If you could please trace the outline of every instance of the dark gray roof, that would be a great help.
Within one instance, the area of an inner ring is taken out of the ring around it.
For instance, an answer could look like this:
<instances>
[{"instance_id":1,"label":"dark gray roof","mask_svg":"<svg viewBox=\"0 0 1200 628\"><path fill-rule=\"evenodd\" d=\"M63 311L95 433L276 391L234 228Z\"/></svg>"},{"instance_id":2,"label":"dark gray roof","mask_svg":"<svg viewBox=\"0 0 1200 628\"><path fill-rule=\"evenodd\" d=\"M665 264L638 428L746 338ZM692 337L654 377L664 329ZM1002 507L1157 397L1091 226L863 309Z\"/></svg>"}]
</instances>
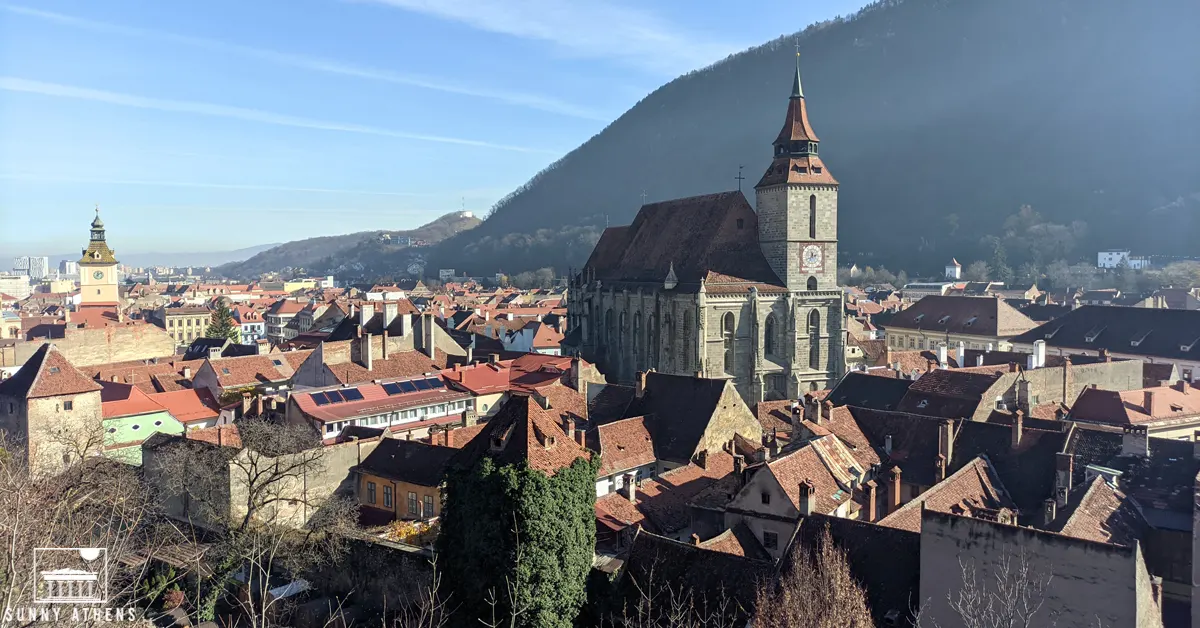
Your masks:
<instances>
[{"instance_id":1,"label":"dark gray roof","mask_svg":"<svg viewBox=\"0 0 1200 628\"><path fill-rule=\"evenodd\" d=\"M392 438L384 438L359 466L361 470L383 477L422 486L435 487L441 484L449 461L457 449L427 444L422 442Z\"/></svg>"},{"instance_id":2,"label":"dark gray roof","mask_svg":"<svg viewBox=\"0 0 1200 628\"><path fill-rule=\"evenodd\" d=\"M913 380L897 378L875 376L857 372L849 372L825 398L836 407L848 405L878 410L895 410L913 382Z\"/></svg>"},{"instance_id":3,"label":"dark gray roof","mask_svg":"<svg viewBox=\"0 0 1200 628\"><path fill-rule=\"evenodd\" d=\"M1037 327L1012 339L1014 343L1030 344L1042 339L1051 347L1093 351L1104 349L1116 353L1143 355L1176 360L1200 361L1200 311L1106 306L1083 306L1066 315Z\"/></svg>"},{"instance_id":4,"label":"dark gray roof","mask_svg":"<svg viewBox=\"0 0 1200 628\"><path fill-rule=\"evenodd\" d=\"M633 397L625 411L625 417L646 416L648 429L653 440L656 458L680 462L688 461L697 448L710 420L717 410L726 384L725 380L699 378L692 376L671 375L652 372L646 374L646 386L642 398Z\"/></svg>"}]
</instances>

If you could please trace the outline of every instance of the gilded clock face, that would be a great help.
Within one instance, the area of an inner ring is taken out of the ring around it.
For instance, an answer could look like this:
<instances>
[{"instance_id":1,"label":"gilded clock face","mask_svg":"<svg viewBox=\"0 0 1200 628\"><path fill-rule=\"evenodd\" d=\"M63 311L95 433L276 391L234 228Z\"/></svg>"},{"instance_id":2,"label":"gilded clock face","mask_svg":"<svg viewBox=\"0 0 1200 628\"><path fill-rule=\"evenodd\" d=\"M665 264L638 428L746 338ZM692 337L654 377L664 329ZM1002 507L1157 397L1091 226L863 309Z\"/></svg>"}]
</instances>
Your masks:
<instances>
[{"instance_id":1,"label":"gilded clock face","mask_svg":"<svg viewBox=\"0 0 1200 628\"><path fill-rule=\"evenodd\" d=\"M93 274L94 279L99 280L103 279L104 275L105 274L101 271L95 271Z\"/></svg>"},{"instance_id":2,"label":"gilded clock face","mask_svg":"<svg viewBox=\"0 0 1200 628\"><path fill-rule=\"evenodd\" d=\"M819 246L815 245L807 245L802 252L802 263L805 268L816 269L821 266L822 258L822 252Z\"/></svg>"}]
</instances>

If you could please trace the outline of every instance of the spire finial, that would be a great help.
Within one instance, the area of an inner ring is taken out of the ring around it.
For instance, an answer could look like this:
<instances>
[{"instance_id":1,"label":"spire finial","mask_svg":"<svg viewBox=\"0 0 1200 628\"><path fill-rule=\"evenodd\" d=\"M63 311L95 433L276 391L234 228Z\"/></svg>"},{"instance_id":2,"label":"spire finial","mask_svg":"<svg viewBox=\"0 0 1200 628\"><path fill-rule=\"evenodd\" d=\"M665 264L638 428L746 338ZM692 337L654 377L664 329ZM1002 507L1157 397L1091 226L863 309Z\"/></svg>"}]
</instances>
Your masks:
<instances>
[{"instance_id":1,"label":"spire finial","mask_svg":"<svg viewBox=\"0 0 1200 628\"><path fill-rule=\"evenodd\" d=\"M799 62L800 56L800 45L797 37L795 40L796 58L796 69L791 97L792 98L803 98L802 86L800 76L800 66Z\"/></svg>"}]
</instances>

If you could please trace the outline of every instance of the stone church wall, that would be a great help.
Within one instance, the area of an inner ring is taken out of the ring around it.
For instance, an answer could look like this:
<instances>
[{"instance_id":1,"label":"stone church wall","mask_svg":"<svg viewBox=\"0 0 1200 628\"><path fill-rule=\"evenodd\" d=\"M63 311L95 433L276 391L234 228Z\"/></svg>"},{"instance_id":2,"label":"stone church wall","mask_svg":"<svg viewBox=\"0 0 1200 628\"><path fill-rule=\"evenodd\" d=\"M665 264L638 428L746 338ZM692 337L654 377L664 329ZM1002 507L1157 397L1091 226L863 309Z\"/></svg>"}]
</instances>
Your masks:
<instances>
[{"instance_id":1,"label":"stone church wall","mask_svg":"<svg viewBox=\"0 0 1200 628\"><path fill-rule=\"evenodd\" d=\"M152 324L137 324L98 328L66 328L65 337L52 340L56 347L74 366L81 367L93 365L174 356L176 344L166 331ZM15 347L15 365L24 364L42 345L44 341L20 341Z\"/></svg>"}]
</instances>

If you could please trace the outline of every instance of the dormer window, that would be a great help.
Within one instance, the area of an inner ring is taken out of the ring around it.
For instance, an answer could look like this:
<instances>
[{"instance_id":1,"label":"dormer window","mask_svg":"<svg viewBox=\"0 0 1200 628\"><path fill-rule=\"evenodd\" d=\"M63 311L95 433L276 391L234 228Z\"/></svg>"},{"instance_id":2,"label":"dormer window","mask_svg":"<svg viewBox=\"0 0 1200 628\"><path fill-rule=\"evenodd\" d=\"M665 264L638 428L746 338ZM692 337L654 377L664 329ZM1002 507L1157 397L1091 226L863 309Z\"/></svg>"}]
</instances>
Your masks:
<instances>
[{"instance_id":1,"label":"dormer window","mask_svg":"<svg viewBox=\"0 0 1200 628\"><path fill-rule=\"evenodd\" d=\"M920 408L925 408L929 405L927 404L929 403L927 399L923 399L918 402L917 407Z\"/></svg>"},{"instance_id":2,"label":"dormer window","mask_svg":"<svg viewBox=\"0 0 1200 628\"><path fill-rule=\"evenodd\" d=\"M1130 344L1132 347L1136 347L1140 346L1147 336L1148 337L1152 332L1152 330L1138 335L1131 339Z\"/></svg>"},{"instance_id":3,"label":"dormer window","mask_svg":"<svg viewBox=\"0 0 1200 628\"><path fill-rule=\"evenodd\" d=\"M969 327L973 325L976 321L978 317L977 316L973 316L964 323L964 327Z\"/></svg>"},{"instance_id":4,"label":"dormer window","mask_svg":"<svg viewBox=\"0 0 1200 628\"><path fill-rule=\"evenodd\" d=\"M1095 327L1085 335L1085 342L1089 343L1093 343L1106 328L1107 327Z\"/></svg>"},{"instance_id":5,"label":"dormer window","mask_svg":"<svg viewBox=\"0 0 1200 628\"><path fill-rule=\"evenodd\" d=\"M497 451L503 448L503 436L496 436L491 439L490 446L491 451Z\"/></svg>"},{"instance_id":6,"label":"dormer window","mask_svg":"<svg viewBox=\"0 0 1200 628\"><path fill-rule=\"evenodd\" d=\"M951 316L947 315L942 317L938 320L938 324L941 325L945 325L950 319L950 317Z\"/></svg>"},{"instance_id":7,"label":"dormer window","mask_svg":"<svg viewBox=\"0 0 1200 628\"><path fill-rule=\"evenodd\" d=\"M918 314L914 319L914 323L919 324L921 323L924 317L924 314Z\"/></svg>"}]
</instances>

